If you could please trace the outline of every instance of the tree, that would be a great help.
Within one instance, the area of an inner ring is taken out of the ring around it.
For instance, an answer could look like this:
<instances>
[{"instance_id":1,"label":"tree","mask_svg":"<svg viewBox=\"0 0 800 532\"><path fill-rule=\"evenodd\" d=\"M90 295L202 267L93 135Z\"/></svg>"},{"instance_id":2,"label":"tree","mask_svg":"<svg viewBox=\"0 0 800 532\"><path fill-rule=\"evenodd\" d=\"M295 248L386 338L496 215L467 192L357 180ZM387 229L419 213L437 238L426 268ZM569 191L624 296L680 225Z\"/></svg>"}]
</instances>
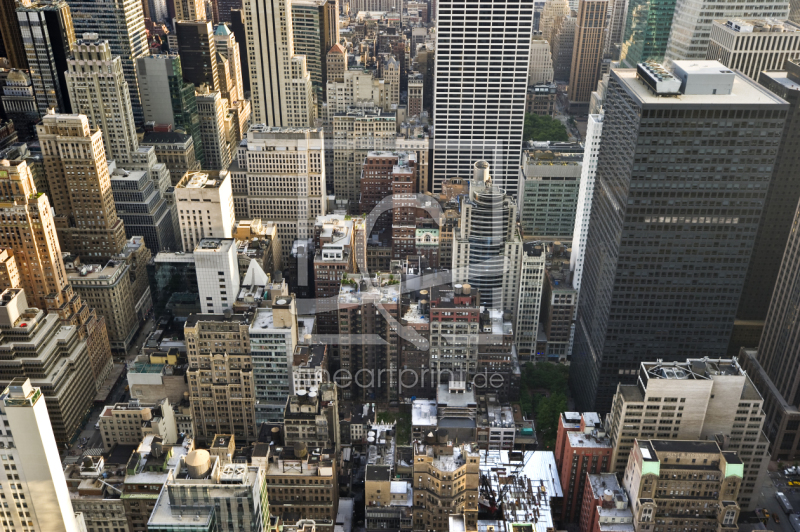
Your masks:
<instances>
[{"instance_id":1,"label":"tree","mask_svg":"<svg viewBox=\"0 0 800 532\"><path fill-rule=\"evenodd\" d=\"M557 434L559 418L562 412L566 411L567 407L567 398L563 393L557 392L545 398L540 401L537 410L537 428L542 435L542 444L545 449L554 450Z\"/></svg>"},{"instance_id":2,"label":"tree","mask_svg":"<svg viewBox=\"0 0 800 532\"><path fill-rule=\"evenodd\" d=\"M559 121L548 116L541 116L534 114L526 114L524 123L523 138L524 141L532 140L535 141L567 141L569 138L565 126Z\"/></svg>"}]
</instances>

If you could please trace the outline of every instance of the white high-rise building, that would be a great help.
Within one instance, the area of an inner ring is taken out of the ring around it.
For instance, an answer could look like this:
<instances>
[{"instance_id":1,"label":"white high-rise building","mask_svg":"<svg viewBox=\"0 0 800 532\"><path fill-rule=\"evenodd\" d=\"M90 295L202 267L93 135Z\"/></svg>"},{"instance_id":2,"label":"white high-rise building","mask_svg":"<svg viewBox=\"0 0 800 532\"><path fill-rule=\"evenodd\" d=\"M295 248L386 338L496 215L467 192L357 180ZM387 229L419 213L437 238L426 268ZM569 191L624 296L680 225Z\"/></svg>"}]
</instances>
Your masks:
<instances>
[{"instance_id":1,"label":"white high-rise building","mask_svg":"<svg viewBox=\"0 0 800 532\"><path fill-rule=\"evenodd\" d=\"M733 0L676 0L671 29L664 57L668 62L678 60L705 60L712 26L713 20L734 17L744 17L751 19L772 18L782 20L789 18L789 2L785 0L766 1L752 0L737 1Z\"/></svg>"},{"instance_id":2,"label":"white high-rise building","mask_svg":"<svg viewBox=\"0 0 800 532\"><path fill-rule=\"evenodd\" d=\"M250 74L253 123L282 127L308 127L313 125L316 114L311 77L307 69L305 57L294 55L294 49L291 10L291 0L243 0L243 7L247 37L248 63Z\"/></svg>"},{"instance_id":3,"label":"white high-rise building","mask_svg":"<svg viewBox=\"0 0 800 532\"><path fill-rule=\"evenodd\" d=\"M287 397L292 393L292 366L294 350L298 342L298 328L296 303L294 295L286 296L280 295L273 298L272 308L261 308L256 311L255 317L249 328L250 352L252 359L256 401L255 410L256 425L265 422L282 422Z\"/></svg>"},{"instance_id":4,"label":"white high-rise building","mask_svg":"<svg viewBox=\"0 0 800 532\"><path fill-rule=\"evenodd\" d=\"M434 144L433 193L441 192L442 181L456 176L471 175L473 163L484 159L492 165L494 182L511 196L517 195L528 74L534 14L534 0L511 1L507 0L441 0L437 3L436 62L434 76L435 89L433 119L435 133Z\"/></svg>"},{"instance_id":5,"label":"white high-rise building","mask_svg":"<svg viewBox=\"0 0 800 532\"><path fill-rule=\"evenodd\" d=\"M325 172L322 129L313 128L286 128L270 127L262 125L251 125L246 138L239 144L235 161L230 168L234 204L237 220L259 218L275 222L282 245L282 260L286 263L291 257L291 248L295 240L306 240L312 237L314 224L318 216L324 215L326 208L325 185Z\"/></svg>"},{"instance_id":6,"label":"white high-rise building","mask_svg":"<svg viewBox=\"0 0 800 532\"><path fill-rule=\"evenodd\" d=\"M573 286L575 290L579 290L582 276L587 237L589 225L597 165L598 151L601 138L603 122L603 114L593 115L588 116L587 129L580 183L579 188L577 209L573 234L572 251L570 257L570 266L573 273Z\"/></svg>"},{"instance_id":7,"label":"white high-rise building","mask_svg":"<svg viewBox=\"0 0 800 532\"><path fill-rule=\"evenodd\" d=\"M200 241L195 248L193 253L202 313L211 314L222 314L227 310L231 310L238 294L240 281L236 240L228 238L205 238Z\"/></svg>"},{"instance_id":8,"label":"white high-rise building","mask_svg":"<svg viewBox=\"0 0 800 532\"><path fill-rule=\"evenodd\" d=\"M115 160L118 166L126 167L131 161L131 154L139 148L128 85L122 66L122 61L119 56L113 57L108 41L100 40L97 34L86 32L81 40L76 41L72 51L74 56L68 60L68 69L65 74L73 113L86 115L92 130L101 129L108 161Z\"/></svg>"},{"instance_id":9,"label":"white high-rise building","mask_svg":"<svg viewBox=\"0 0 800 532\"><path fill-rule=\"evenodd\" d=\"M235 221L230 172L224 171L218 173L198 171L187 173L175 187L174 194L180 229L182 246L185 252L192 252L197 244L204 238L231 238Z\"/></svg>"},{"instance_id":10,"label":"white high-rise building","mask_svg":"<svg viewBox=\"0 0 800 532\"><path fill-rule=\"evenodd\" d=\"M544 245L540 242L527 242L523 244L522 257L520 269L517 305L515 316L515 342L519 353L532 353L535 349L537 338L545 272L545 262L547 254Z\"/></svg>"},{"instance_id":11,"label":"white high-rise building","mask_svg":"<svg viewBox=\"0 0 800 532\"><path fill-rule=\"evenodd\" d=\"M74 513L55 438L50 422L44 396L40 388L34 388L28 378L18 377L13 379L0 396L1 401L0 420L4 425L0 440L3 444L2 462L6 470L7 482L0 483L0 493L3 499L10 502L3 516L4 530L21 530L33 532L79 532L79 526Z\"/></svg>"}]
</instances>

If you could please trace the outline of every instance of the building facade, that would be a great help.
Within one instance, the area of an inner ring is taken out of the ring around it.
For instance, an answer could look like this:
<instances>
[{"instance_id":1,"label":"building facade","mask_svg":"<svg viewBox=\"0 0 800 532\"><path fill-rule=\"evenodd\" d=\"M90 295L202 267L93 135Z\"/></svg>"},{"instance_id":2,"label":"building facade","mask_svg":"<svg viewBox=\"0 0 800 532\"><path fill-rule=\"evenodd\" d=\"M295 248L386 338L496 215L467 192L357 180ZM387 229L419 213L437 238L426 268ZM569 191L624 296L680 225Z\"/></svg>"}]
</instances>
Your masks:
<instances>
[{"instance_id":1,"label":"building facade","mask_svg":"<svg viewBox=\"0 0 800 532\"><path fill-rule=\"evenodd\" d=\"M757 82L762 71L783 70L785 61L800 57L800 25L787 20L759 19L730 19L726 20L716 20L712 23L706 59L718 61L729 68L737 70Z\"/></svg>"}]
</instances>

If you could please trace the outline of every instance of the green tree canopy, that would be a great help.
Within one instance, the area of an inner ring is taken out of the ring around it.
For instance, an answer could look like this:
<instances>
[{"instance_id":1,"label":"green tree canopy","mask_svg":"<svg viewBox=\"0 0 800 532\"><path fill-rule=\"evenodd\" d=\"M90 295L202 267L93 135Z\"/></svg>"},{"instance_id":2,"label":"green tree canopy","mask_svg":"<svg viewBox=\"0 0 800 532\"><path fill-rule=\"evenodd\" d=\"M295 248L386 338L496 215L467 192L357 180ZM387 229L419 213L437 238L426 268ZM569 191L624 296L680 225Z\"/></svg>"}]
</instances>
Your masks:
<instances>
[{"instance_id":1,"label":"green tree canopy","mask_svg":"<svg viewBox=\"0 0 800 532\"><path fill-rule=\"evenodd\" d=\"M534 114L526 114L524 123L523 138L524 141L532 140L535 141L567 141L570 140L565 127L560 121L547 116L541 116Z\"/></svg>"}]
</instances>

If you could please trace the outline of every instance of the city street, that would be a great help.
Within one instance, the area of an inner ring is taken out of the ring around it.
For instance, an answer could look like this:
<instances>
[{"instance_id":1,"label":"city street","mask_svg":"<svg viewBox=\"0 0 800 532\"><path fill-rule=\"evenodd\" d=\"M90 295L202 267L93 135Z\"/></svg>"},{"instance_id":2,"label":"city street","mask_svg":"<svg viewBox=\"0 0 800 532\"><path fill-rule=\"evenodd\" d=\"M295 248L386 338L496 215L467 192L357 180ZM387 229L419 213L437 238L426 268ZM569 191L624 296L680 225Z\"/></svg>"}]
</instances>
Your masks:
<instances>
[{"instance_id":1,"label":"city street","mask_svg":"<svg viewBox=\"0 0 800 532\"><path fill-rule=\"evenodd\" d=\"M780 491L784 493L795 510L800 509L800 489L796 488L791 488L786 485L788 479L783 475L783 471L769 473L769 478L760 491L761 495L758 502L758 507L767 509L771 515L778 515L781 523L776 523L771 516L765 528L770 530L786 532L794 532L786 514L780 506L775 496L776 492Z\"/></svg>"}]
</instances>

